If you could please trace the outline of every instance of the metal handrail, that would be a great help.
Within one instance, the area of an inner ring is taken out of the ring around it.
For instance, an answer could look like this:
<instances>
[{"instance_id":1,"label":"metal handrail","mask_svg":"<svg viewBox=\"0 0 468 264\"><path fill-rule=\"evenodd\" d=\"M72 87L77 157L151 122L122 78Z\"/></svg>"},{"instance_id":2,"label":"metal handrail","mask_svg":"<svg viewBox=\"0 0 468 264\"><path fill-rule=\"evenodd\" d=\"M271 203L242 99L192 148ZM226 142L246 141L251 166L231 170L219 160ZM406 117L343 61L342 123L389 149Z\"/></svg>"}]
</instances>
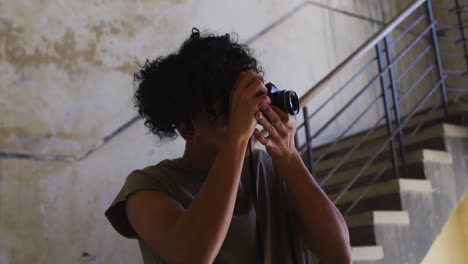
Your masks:
<instances>
[{"instance_id":1,"label":"metal handrail","mask_svg":"<svg viewBox=\"0 0 468 264\"><path fill-rule=\"evenodd\" d=\"M358 173L354 177L340 192L334 199L333 202L336 204L344 195L356 181L364 172L376 158L385 148L391 141L393 137L403 129L408 122L417 112L421 107L431 96L445 79L444 77L432 87L416 105L410 112L408 116L404 120L401 125L395 130L381 146L376 153L366 163Z\"/></svg>"},{"instance_id":2,"label":"metal handrail","mask_svg":"<svg viewBox=\"0 0 468 264\"><path fill-rule=\"evenodd\" d=\"M295 145L299 153L307 155L307 166L314 176L322 175L318 181L321 187L338 172L357 165L361 167L337 194L332 202L337 203L358 180L375 160L383 158L391 158L393 178L408 177L405 146L405 141L409 138L404 132L410 129L405 127L412 118L428 101L438 89L441 93L440 98L433 98L442 102L431 108L431 112L440 106L443 106L444 116L448 118L446 79L441 61L436 29L436 24L432 11L432 5L430 0L415 1L340 64L306 93L300 100L300 105L303 110L304 122L297 127L305 131L305 142L299 142L298 132L295 136ZM345 85L339 85L327 99L322 101L314 111L312 115L308 114L308 102L324 89L329 82L358 59L365 62L364 67L352 68L353 73L342 81ZM345 101L339 103L334 111L324 119L316 118L321 122L312 128L310 124L315 115L323 110L325 106L340 94L367 69L377 61L377 69L372 68L372 72L367 72L364 79L359 81L352 90L352 94L347 93ZM382 115L376 111L364 127L356 127L366 131L339 152L332 152L337 145L357 123L375 106L380 101L379 108L386 112ZM373 146L378 146L376 152L370 155L369 159L364 155L354 155L359 148L366 146L368 139L375 135L376 131L386 125L387 134L383 144L372 142ZM336 124L345 126L344 131L339 131L340 135L331 142L327 140L314 145L314 140L325 136L321 135L331 124L346 115L346 122ZM427 66L419 65L417 69L417 75L410 75L412 82L399 83L429 51L433 51L433 58L434 62ZM416 103L415 108L407 109L415 100L408 100L410 94L420 98L422 90L417 90L423 80L437 83ZM388 170L386 166L371 180L366 179L367 189L346 209L346 213L351 212L353 208L363 197L372 184L376 181ZM426 17L427 25L417 33L415 38L408 42L400 43L401 39L421 22ZM401 28L404 21L411 22L409 26L391 41L389 35ZM350 107L363 98L366 98L365 109L350 110ZM423 4L426 8L426 15L419 15L415 18L407 19L416 12ZM414 135L425 123L418 121L416 127L410 135ZM368 63L367 55L374 49L375 55ZM363 96L366 91L373 92L368 98ZM405 90L398 90L401 85L406 85ZM396 66L398 62L404 63L403 67ZM393 46L397 43L404 45L403 47ZM412 61L402 60L410 56ZM319 145L324 147L315 153ZM379 80L381 85L375 87ZM350 111L350 115L342 114ZM326 163L320 163L326 158ZM336 154L339 158L331 157ZM414 51L413 55L406 55Z\"/></svg>"},{"instance_id":3,"label":"metal handrail","mask_svg":"<svg viewBox=\"0 0 468 264\"><path fill-rule=\"evenodd\" d=\"M434 8L448 13L450 15L456 17L456 25L451 21L442 21L438 26L440 35L439 40L453 44L455 48L460 48L459 52L445 51L441 53L441 57L447 60L446 64L451 66L450 60L456 59L457 60L464 60L464 66L456 69L447 69L446 72L450 78L449 82L452 86L447 88L447 92L451 94L452 96L457 97L461 94L461 96L468 93L468 88L453 88L454 82L459 86L458 82L463 81L468 75L468 40L465 31L468 26L467 20L465 16L468 6L459 0L452 0L451 5L438 6L434 6ZM459 36L457 37L449 37L444 34L449 31L453 33L458 32Z\"/></svg>"},{"instance_id":4,"label":"metal handrail","mask_svg":"<svg viewBox=\"0 0 468 264\"><path fill-rule=\"evenodd\" d=\"M359 48L348 57L332 71L309 90L300 98L300 108L304 107L309 102L319 93L324 89L331 79L332 79L350 64L365 55L369 50L374 49L375 45L384 39L386 35L394 29L404 20L408 17L419 7L427 0L416 0L411 4L407 6L403 12L396 16L383 28L379 31Z\"/></svg>"},{"instance_id":5,"label":"metal handrail","mask_svg":"<svg viewBox=\"0 0 468 264\"><path fill-rule=\"evenodd\" d=\"M435 23L433 23L426 27L422 33L420 33L418 37L414 40L403 50L394 58L394 61L383 69L381 73L377 75L365 85L363 89L358 93L339 111L334 115L337 116L341 114L341 113L355 100L353 99L358 97L370 87L374 83L382 77L385 73L388 70L411 50L417 42L423 38L425 34L426 34L430 31L434 25L435 27ZM327 124L326 124L319 129L312 137L313 138L317 137L321 132L326 129L331 122L333 122L334 117L332 117ZM318 108L315 113L317 113L322 108ZM340 90L342 89L341 87Z\"/></svg>"}]
</instances>

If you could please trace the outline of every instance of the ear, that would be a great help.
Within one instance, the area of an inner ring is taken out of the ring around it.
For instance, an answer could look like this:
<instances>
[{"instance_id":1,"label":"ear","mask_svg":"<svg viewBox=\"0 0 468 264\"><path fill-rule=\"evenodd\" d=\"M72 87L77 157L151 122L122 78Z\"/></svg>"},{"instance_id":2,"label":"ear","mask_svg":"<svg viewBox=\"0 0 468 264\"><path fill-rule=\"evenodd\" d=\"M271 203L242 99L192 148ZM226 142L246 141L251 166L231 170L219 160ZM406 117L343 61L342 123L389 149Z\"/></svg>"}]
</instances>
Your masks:
<instances>
[{"instance_id":1,"label":"ear","mask_svg":"<svg viewBox=\"0 0 468 264\"><path fill-rule=\"evenodd\" d=\"M193 138L194 134L194 129L192 128L193 127L182 122L180 124L176 126L178 131L179 131L180 135L187 141L189 141Z\"/></svg>"}]
</instances>

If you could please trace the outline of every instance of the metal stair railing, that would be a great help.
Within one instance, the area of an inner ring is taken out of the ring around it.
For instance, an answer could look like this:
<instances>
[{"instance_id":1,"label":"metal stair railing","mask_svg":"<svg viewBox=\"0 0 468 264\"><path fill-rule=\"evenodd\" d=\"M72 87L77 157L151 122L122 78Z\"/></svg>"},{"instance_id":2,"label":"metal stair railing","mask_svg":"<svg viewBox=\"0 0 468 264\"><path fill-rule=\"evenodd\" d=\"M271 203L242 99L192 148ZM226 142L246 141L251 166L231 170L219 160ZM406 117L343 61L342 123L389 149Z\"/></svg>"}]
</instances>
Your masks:
<instances>
[{"instance_id":1,"label":"metal stair railing","mask_svg":"<svg viewBox=\"0 0 468 264\"><path fill-rule=\"evenodd\" d=\"M442 62L448 67L445 72L449 77L449 83L453 83L447 87L447 92L453 94L462 95L468 93L468 89L465 87L464 82L468 81L468 43L467 34L464 30L468 28L468 18L466 15L468 12L468 5L459 0L453 0L449 1L443 1L444 5L438 6L434 6L434 9L445 15L449 15L455 18L457 22L448 21L444 23L439 23L438 35L440 42L452 44L450 51L441 51ZM464 62L465 65L456 67L454 63L450 63L450 60L459 60Z\"/></svg>"},{"instance_id":2,"label":"metal stair railing","mask_svg":"<svg viewBox=\"0 0 468 264\"><path fill-rule=\"evenodd\" d=\"M378 129L386 129L386 135L378 150L362 163L359 171L334 197L333 202L337 203L365 172L369 166L385 153L391 158L391 169L395 178L406 177L406 166L405 143L408 137L406 130L410 129L408 125L414 115L424 109L428 115L441 107L446 118L448 116L447 95L445 84L446 77L443 71L437 37L436 22L433 18L431 0L417 0L409 5L385 26L301 97L300 102L304 122L298 125L295 137L296 148L305 157L307 166L322 186L339 171L360 148L365 145ZM344 156L334 164L333 168L326 170L321 169L320 164L335 151L341 140L350 135L360 135L359 140L348 150L339 153ZM349 213L370 188L372 184L389 168L384 167L367 182L368 188L345 209L345 215ZM325 137L337 124L345 127L338 135L334 135L333 140L322 140L321 145L313 143ZM332 103L339 101L345 97L345 101L333 111L325 111ZM419 122L409 134L415 135L424 124ZM332 95L316 103L318 95L323 96L325 90ZM371 125L355 126L364 119ZM347 124L339 120L346 114ZM373 119L366 116L371 113L378 117ZM423 83L431 88L424 90ZM365 100L365 103L356 104L360 100ZM331 117L321 118L328 113ZM407 27L405 31L395 30ZM411 32L419 32L415 37ZM364 65L361 67L355 66L360 63ZM321 152L314 153L319 147ZM360 86L358 81L366 83ZM341 80L344 84L335 84ZM301 138L301 131L305 134ZM383 116L377 113L384 112ZM373 93L373 97L368 94Z\"/></svg>"}]
</instances>

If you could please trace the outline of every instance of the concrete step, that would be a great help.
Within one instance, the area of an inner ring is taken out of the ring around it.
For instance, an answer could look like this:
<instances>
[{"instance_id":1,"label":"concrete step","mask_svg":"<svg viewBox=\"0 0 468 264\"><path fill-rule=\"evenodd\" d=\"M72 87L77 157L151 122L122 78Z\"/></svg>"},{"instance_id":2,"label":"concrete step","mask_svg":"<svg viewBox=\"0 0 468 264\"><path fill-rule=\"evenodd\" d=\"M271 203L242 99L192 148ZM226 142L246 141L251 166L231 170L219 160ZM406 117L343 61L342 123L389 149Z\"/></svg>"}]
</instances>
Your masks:
<instances>
[{"instance_id":1,"label":"concrete step","mask_svg":"<svg viewBox=\"0 0 468 264\"><path fill-rule=\"evenodd\" d=\"M327 156L331 156L343 153L355 146L367 132L367 130L362 132L350 135L343 139L341 139L339 143L332 142L318 146L314 146L313 152L315 158L320 157L323 153L328 152ZM415 127L423 122L427 125L424 126L430 126L442 122L444 115L442 109L439 109L429 114L422 112L415 116L409 121L405 127L406 130L412 131ZM450 105L450 122L461 122L459 120L464 113L468 112L468 105L463 103ZM375 130L372 135L370 135L366 142L371 142L375 140L383 142L383 138L387 138L387 132L386 125L383 125ZM334 143L335 145L329 153L328 148L332 146ZM303 154L305 159L306 152L304 149Z\"/></svg>"},{"instance_id":2,"label":"concrete step","mask_svg":"<svg viewBox=\"0 0 468 264\"><path fill-rule=\"evenodd\" d=\"M350 234L351 244L355 246L373 245L377 243L374 230L377 225L404 225L408 226L410 223L409 216L408 212L404 211L370 211L350 216L346 218Z\"/></svg>"},{"instance_id":3,"label":"concrete step","mask_svg":"<svg viewBox=\"0 0 468 264\"><path fill-rule=\"evenodd\" d=\"M446 123L439 123L426 128L417 133L413 136L405 138L405 151L408 152L424 148L436 149L441 150L446 150L444 138L448 136L453 137L464 137L468 138L468 128L463 126L454 125ZM367 142L358 148L355 153L351 154L340 167L337 171L346 169L356 165L365 164L370 157L373 157L387 139L384 137ZM350 149L346 149L341 152L322 160L318 164L314 164L314 170L315 174L319 174L324 176L346 157ZM391 160L390 146L388 144L385 150L379 155L377 157L375 161L384 160Z\"/></svg>"},{"instance_id":4,"label":"concrete step","mask_svg":"<svg viewBox=\"0 0 468 264\"><path fill-rule=\"evenodd\" d=\"M409 224L409 215L407 211L399 210L388 210L386 211L369 211L347 216L345 219L347 224L348 228L356 228L370 226L385 224Z\"/></svg>"},{"instance_id":5,"label":"concrete step","mask_svg":"<svg viewBox=\"0 0 468 264\"><path fill-rule=\"evenodd\" d=\"M383 249L381 246L375 245L373 246L353 246L352 249L352 253L353 263L355 263L363 261L378 261L383 259L384 255Z\"/></svg>"},{"instance_id":6,"label":"concrete step","mask_svg":"<svg viewBox=\"0 0 468 264\"><path fill-rule=\"evenodd\" d=\"M355 261L359 264L372 263L388 264L401 263L420 263L426 254L435 238L453 211L457 204L455 176L452 164L437 160L427 159L422 163L425 174L424 176L430 184L418 184L412 180L403 179L407 183L399 185L400 192L392 192L397 188L390 186L387 191L382 184L376 188L381 190L361 201L345 218L349 226L352 246L370 246L377 245L382 246L385 259L374 261ZM341 205L338 201L338 206L342 211L344 207L349 206L350 202L344 201ZM356 188L350 191L356 195ZM449 153L448 157L453 156Z\"/></svg>"},{"instance_id":7,"label":"concrete step","mask_svg":"<svg viewBox=\"0 0 468 264\"><path fill-rule=\"evenodd\" d=\"M428 192L432 191L431 187L431 183L429 180L417 179L396 179L374 184L360 199L368 199L376 197L384 196L384 195L402 191ZM335 203L338 205L347 203L353 201L361 196L366 187L357 187L349 190ZM328 196L333 200L337 198L338 194L332 194Z\"/></svg>"},{"instance_id":8,"label":"concrete step","mask_svg":"<svg viewBox=\"0 0 468 264\"><path fill-rule=\"evenodd\" d=\"M432 190L431 182L427 180L413 179L395 179L374 184L370 187L364 195L363 192L366 191L367 187L358 187L348 190L339 200L335 202L335 197L336 199L339 193L328 194L329 198L336 203L335 204L341 212L346 212L349 206L357 199L359 199L359 201L348 214L354 214L374 210L400 210L404 209L401 202L401 193L406 192L431 194Z\"/></svg>"},{"instance_id":9,"label":"concrete step","mask_svg":"<svg viewBox=\"0 0 468 264\"><path fill-rule=\"evenodd\" d=\"M408 153L406 157L407 165L407 178L414 179L424 179L424 175L423 162L435 162L451 164L452 162L452 157L448 152L437 150L423 149ZM352 186L360 186L367 185L386 165L387 168L377 181L378 182L394 179L394 174L392 168L392 164L391 160L381 160L370 165L367 169ZM362 169L361 166L341 171L341 172L335 174L322 184L321 187L328 193L336 192L337 190L341 188L353 179L359 172ZM317 180L321 184L323 178L318 177Z\"/></svg>"}]
</instances>

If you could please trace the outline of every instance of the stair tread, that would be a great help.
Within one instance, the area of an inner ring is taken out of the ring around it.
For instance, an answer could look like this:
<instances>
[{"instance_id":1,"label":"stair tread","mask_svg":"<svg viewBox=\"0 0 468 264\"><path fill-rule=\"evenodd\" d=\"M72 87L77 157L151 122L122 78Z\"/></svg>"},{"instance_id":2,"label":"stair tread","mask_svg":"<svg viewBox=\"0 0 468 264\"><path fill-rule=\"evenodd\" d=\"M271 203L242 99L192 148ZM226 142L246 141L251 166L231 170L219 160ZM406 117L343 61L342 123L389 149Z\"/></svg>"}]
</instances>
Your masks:
<instances>
[{"instance_id":1,"label":"stair tread","mask_svg":"<svg viewBox=\"0 0 468 264\"><path fill-rule=\"evenodd\" d=\"M352 246L351 251L352 249L352 255L353 261L366 261L379 260L383 259L384 256L383 247L379 245L371 245L367 246Z\"/></svg>"},{"instance_id":2,"label":"stair tread","mask_svg":"<svg viewBox=\"0 0 468 264\"><path fill-rule=\"evenodd\" d=\"M452 163L452 158L450 154L445 151L426 149L422 149L420 150L414 151L407 154L406 159L406 163L407 165L419 162L428 161L442 163ZM323 177L316 177L318 182L320 183L322 187L343 183L348 181L360 171L361 167L350 168L334 174L333 176L323 183L322 182ZM361 177L367 177L373 175L377 173L385 166L389 169L391 169L392 164L391 160L386 160L384 161L377 161L373 164L368 167ZM315 174L317 175L321 172L317 172Z\"/></svg>"},{"instance_id":3,"label":"stair tread","mask_svg":"<svg viewBox=\"0 0 468 264\"><path fill-rule=\"evenodd\" d=\"M420 114L413 117L408 123L405 127L410 127L415 125L419 123L424 120L424 122L433 121L443 117L443 109L438 109L429 116L425 114ZM365 130L360 132L347 136L341 140L341 142L336 146L335 152L341 149L351 147L357 143L360 138L367 130ZM450 112L451 114L456 115L468 110L468 105L462 103L459 103L451 105ZM387 134L386 126L382 125L380 128L376 129L372 135L368 138L368 141L374 140L380 137L385 137ZM314 147L314 152L317 157L321 155L333 142L330 142Z\"/></svg>"},{"instance_id":4,"label":"stair tread","mask_svg":"<svg viewBox=\"0 0 468 264\"><path fill-rule=\"evenodd\" d=\"M395 179L386 181L373 184L372 188L370 188L366 194L361 198L362 200L384 195L392 193L404 191L427 192L432 192L432 186L430 180L414 179ZM347 203L352 202L361 195L361 193L368 187L366 186L360 187L353 188L347 191L336 203L338 205ZM338 193L334 193L329 195L330 199L333 200L338 196Z\"/></svg>"},{"instance_id":5,"label":"stair tread","mask_svg":"<svg viewBox=\"0 0 468 264\"><path fill-rule=\"evenodd\" d=\"M349 228L352 228L385 224L409 224L409 215L407 211L399 210L372 210L374 211L369 211L347 216L345 219Z\"/></svg>"},{"instance_id":6,"label":"stair tread","mask_svg":"<svg viewBox=\"0 0 468 264\"><path fill-rule=\"evenodd\" d=\"M462 126L444 123L434 125L423 130L418 136L409 138L405 142L405 147L409 147L425 141L440 137L448 136L453 137L468 137L468 128ZM354 153L345 161L343 165L362 160L374 155L382 146L384 142L379 142L380 144L376 144L372 146L369 146ZM347 155L347 151L343 151L339 153L342 155L337 155L330 157L326 157L317 164L315 166L315 171L319 172L320 171L329 170L333 168L337 163L341 161L343 157ZM388 151L390 147L390 143L384 148ZM384 149L381 154L385 152Z\"/></svg>"}]
</instances>

